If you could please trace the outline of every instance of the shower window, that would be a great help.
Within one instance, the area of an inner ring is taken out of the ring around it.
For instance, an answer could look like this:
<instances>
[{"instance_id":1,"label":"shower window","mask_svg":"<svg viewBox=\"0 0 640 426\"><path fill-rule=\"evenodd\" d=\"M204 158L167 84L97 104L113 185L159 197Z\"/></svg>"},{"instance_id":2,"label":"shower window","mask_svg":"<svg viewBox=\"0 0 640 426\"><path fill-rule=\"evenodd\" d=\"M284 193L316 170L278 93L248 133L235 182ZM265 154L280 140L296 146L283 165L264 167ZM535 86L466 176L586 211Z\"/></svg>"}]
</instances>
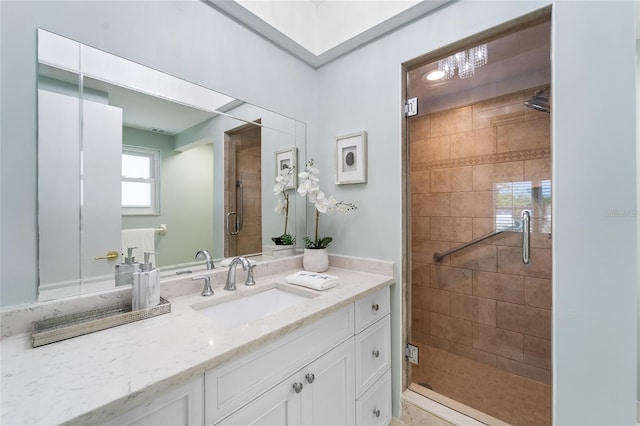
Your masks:
<instances>
[{"instance_id":1,"label":"shower window","mask_svg":"<svg viewBox=\"0 0 640 426\"><path fill-rule=\"evenodd\" d=\"M531 181L494 183L495 231L522 231L522 211L529 211L531 216L536 218L531 225L531 232L551 233L551 180L543 180L535 182Z\"/></svg>"}]
</instances>

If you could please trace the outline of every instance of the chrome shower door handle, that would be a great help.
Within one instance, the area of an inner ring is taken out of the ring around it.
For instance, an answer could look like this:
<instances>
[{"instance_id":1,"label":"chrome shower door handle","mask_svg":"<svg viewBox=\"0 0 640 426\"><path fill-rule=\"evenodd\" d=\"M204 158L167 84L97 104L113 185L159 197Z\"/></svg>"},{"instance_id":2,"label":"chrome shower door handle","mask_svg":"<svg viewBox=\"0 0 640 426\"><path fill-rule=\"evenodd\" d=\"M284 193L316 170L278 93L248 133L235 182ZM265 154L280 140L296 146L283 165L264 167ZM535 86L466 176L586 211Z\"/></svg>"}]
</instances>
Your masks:
<instances>
[{"instance_id":1,"label":"chrome shower door handle","mask_svg":"<svg viewBox=\"0 0 640 426\"><path fill-rule=\"evenodd\" d=\"M239 233L238 224L238 213L236 212L228 212L226 216L226 231L228 235L236 235ZM234 224L235 222L235 227L233 231L231 230L230 225L230 218L233 214L235 217Z\"/></svg>"},{"instance_id":2,"label":"chrome shower door handle","mask_svg":"<svg viewBox=\"0 0 640 426\"><path fill-rule=\"evenodd\" d=\"M529 264L531 260L530 257L530 212L525 209L522 213L522 256L522 260L524 264Z\"/></svg>"}]
</instances>

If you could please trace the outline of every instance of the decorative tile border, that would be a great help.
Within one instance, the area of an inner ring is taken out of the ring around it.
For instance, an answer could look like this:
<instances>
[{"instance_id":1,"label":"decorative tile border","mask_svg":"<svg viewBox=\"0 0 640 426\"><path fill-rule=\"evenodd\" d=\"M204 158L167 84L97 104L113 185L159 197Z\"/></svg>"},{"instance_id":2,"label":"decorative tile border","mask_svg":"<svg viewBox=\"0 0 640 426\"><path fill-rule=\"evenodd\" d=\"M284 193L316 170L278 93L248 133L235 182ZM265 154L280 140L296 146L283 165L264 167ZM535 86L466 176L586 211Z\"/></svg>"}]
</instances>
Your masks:
<instances>
[{"instance_id":1,"label":"decorative tile border","mask_svg":"<svg viewBox=\"0 0 640 426\"><path fill-rule=\"evenodd\" d=\"M457 159L443 160L416 163L411 165L411 171L423 171L432 169L436 169L458 167L478 165L501 163L528 160L542 159L551 158L551 149L535 149L531 150L516 151L461 158Z\"/></svg>"}]
</instances>

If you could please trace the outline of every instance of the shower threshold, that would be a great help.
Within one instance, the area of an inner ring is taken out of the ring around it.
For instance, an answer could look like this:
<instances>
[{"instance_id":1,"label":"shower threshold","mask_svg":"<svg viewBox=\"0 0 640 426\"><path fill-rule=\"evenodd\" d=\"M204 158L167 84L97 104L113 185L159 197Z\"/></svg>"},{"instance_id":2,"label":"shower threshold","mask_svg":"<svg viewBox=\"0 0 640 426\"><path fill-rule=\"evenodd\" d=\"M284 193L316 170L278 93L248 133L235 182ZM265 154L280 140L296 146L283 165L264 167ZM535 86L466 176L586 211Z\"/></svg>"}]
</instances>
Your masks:
<instances>
[{"instance_id":1,"label":"shower threshold","mask_svg":"<svg viewBox=\"0 0 640 426\"><path fill-rule=\"evenodd\" d=\"M411 383L407 389L435 402L483 424L494 426L510 426L510 424L489 415L438 393L425 387L421 384Z\"/></svg>"}]
</instances>

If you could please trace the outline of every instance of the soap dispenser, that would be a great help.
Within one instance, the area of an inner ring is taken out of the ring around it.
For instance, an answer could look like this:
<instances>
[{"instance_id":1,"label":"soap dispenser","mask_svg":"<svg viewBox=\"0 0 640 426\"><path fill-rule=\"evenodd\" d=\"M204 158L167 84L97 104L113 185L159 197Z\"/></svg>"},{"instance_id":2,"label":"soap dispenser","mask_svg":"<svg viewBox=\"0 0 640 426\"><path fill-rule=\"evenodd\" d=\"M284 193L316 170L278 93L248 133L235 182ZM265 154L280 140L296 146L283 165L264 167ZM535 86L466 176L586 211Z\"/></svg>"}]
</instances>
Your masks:
<instances>
[{"instance_id":1,"label":"soap dispenser","mask_svg":"<svg viewBox=\"0 0 640 426\"><path fill-rule=\"evenodd\" d=\"M133 255L133 250L137 247L128 247L127 250L127 255L124 259L124 263L116 264L115 269L115 282L116 286L129 285L133 284L133 274L139 269L140 265L139 263L135 261L135 257Z\"/></svg>"},{"instance_id":2,"label":"soap dispenser","mask_svg":"<svg viewBox=\"0 0 640 426\"><path fill-rule=\"evenodd\" d=\"M144 252L144 262L140 264L139 270L133 274L132 297L132 310L136 310L148 308L156 306L160 303L160 295L159 270L153 266L150 260L150 255L159 253Z\"/></svg>"}]
</instances>

